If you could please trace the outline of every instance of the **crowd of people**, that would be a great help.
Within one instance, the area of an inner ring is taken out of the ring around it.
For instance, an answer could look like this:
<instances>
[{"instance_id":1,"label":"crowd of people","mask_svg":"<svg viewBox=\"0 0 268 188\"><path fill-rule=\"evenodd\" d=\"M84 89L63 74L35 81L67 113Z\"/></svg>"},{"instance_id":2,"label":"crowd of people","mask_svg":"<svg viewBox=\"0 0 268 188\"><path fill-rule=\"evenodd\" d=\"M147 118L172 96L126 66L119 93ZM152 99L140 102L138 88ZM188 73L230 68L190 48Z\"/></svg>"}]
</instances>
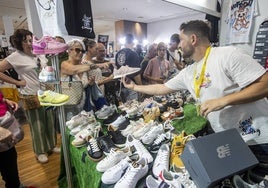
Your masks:
<instances>
[{"instance_id":1,"label":"crowd of people","mask_svg":"<svg viewBox=\"0 0 268 188\"><path fill-rule=\"evenodd\" d=\"M143 100L146 96L167 94L180 90L188 90L196 100L196 105L200 114L208 119L213 130L217 132L236 127L244 136L251 136L247 143L260 162L260 167L267 175L268 153L268 107L267 103L268 89L268 76L264 68L243 51L234 47L211 47L209 34L211 30L205 21L193 20L182 24L180 28L180 34L172 34L169 45L162 42L149 45L146 54L134 51L134 38L132 34L127 34L125 47L116 53L114 62L106 58L106 50L103 44L87 38L82 40L74 39L67 42L68 49L62 56L60 71L60 80L65 81L71 79L81 81L83 85L83 99L79 105L64 108L67 112L71 112L75 115L83 110L88 111L101 109L105 105L114 104L118 105L119 101L124 102L133 99ZM33 54L32 49L33 35L29 30L17 29L12 37L11 45L17 50L0 62L0 80L20 87L20 96L35 98L40 87L38 76L43 67L47 66L48 58ZM37 161L41 163L48 162L48 153L61 151L56 147L57 143L55 125L55 119L53 111L42 106L34 108L25 108L25 113L30 126L33 148ZM141 68L139 72L118 80L113 79L113 71L122 66ZM97 101L92 101L90 89L94 84L100 87L105 97ZM5 71L12 68L19 74L20 80L14 79L4 74ZM249 121L252 132L248 132L243 123ZM63 37L57 36L55 40L65 43ZM187 64L183 59L190 59L196 63ZM16 150L11 152L15 163L16 159ZM19 184L18 176L15 172L17 183ZM0 160L4 154L0 152ZM1 165L1 174L3 169ZM8 184L8 180L4 179Z\"/></svg>"}]
</instances>

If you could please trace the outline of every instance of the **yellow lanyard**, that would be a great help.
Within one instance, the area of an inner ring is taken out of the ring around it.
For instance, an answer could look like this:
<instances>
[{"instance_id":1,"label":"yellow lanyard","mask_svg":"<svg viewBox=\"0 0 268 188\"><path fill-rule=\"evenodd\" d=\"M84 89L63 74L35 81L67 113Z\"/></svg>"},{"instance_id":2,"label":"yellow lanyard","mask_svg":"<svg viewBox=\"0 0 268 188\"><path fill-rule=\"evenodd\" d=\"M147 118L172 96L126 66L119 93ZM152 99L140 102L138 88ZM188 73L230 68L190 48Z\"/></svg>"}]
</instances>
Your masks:
<instances>
[{"instance_id":1,"label":"yellow lanyard","mask_svg":"<svg viewBox=\"0 0 268 188\"><path fill-rule=\"evenodd\" d=\"M211 49L211 46L209 46L206 50L205 56L204 58L204 62L202 66L201 72L198 79L197 77L196 79L197 70L197 66L196 68L197 64L195 67L194 76L194 88L196 96L196 97L198 100L200 96L201 84L203 83L205 74L207 60Z\"/></svg>"}]
</instances>

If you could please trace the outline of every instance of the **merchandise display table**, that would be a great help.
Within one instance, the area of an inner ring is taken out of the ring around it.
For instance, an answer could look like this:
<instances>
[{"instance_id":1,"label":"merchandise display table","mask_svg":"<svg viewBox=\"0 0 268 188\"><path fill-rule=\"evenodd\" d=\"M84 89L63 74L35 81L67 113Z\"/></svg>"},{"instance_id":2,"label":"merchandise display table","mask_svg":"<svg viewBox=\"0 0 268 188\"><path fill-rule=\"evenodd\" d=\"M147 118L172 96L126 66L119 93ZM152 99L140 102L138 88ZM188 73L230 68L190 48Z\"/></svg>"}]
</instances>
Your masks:
<instances>
[{"instance_id":1,"label":"merchandise display table","mask_svg":"<svg viewBox=\"0 0 268 188\"><path fill-rule=\"evenodd\" d=\"M92 161L86 154L86 147L77 148L72 146L71 142L74 138L70 135L69 139L70 159L72 168L71 168L73 180L73 186L81 188L87 188L108 187L101 184L101 179L102 173L96 172L96 167L97 163ZM207 126L208 122L207 120L199 116L197 116L196 111L195 105L191 104L185 104L184 107L184 119L171 121L177 132L184 130L187 134L191 134L198 133L203 132ZM58 184L60 188L66 188L68 187L66 179L65 169L63 159L63 155L61 155L61 164L60 175L58 179Z\"/></svg>"}]
</instances>

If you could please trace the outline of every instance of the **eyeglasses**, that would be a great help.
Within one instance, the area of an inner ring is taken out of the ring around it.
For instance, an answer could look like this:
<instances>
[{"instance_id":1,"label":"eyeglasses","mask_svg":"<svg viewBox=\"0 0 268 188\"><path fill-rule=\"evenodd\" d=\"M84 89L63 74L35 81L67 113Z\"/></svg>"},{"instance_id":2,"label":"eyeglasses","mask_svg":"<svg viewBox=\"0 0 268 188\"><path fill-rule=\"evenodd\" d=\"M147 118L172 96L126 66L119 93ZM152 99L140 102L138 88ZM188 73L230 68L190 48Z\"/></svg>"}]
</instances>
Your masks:
<instances>
[{"instance_id":1,"label":"eyeglasses","mask_svg":"<svg viewBox=\"0 0 268 188\"><path fill-rule=\"evenodd\" d=\"M73 48L75 49L71 49L69 50L73 50L77 53L85 53L85 50L78 48Z\"/></svg>"}]
</instances>

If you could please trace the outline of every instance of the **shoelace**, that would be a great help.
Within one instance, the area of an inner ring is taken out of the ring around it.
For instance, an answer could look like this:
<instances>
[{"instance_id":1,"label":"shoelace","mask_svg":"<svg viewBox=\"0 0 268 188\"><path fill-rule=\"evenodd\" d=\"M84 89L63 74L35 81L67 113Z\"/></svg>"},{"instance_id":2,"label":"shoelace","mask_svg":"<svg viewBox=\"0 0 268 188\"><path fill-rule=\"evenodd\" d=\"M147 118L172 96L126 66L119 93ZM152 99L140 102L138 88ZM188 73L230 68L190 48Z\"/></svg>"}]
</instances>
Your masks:
<instances>
[{"instance_id":1,"label":"shoelace","mask_svg":"<svg viewBox=\"0 0 268 188\"><path fill-rule=\"evenodd\" d=\"M158 137L154 140L153 145L157 145L164 141L166 138L166 133L164 133L158 136L156 136Z\"/></svg>"},{"instance_id":2,"label":"shoelace","mask_svg":"<svg viewBox=\"0 0 268 188\"><path fill-rule=\"evenodd\" d=\"M89 143L91 150L92 148L93 153L96 152L100 151L99 147L98 146L97 142L95 138L91 138L93 139L90 139Z\"/></svg>"},{"instance_id":3,"label":"shoelace","mask_svg":"<svg viewBox=\"0 0 268 188\"><path fill-rule=\"evenodd\" d=\"M157 157L157 162L160 162L164 164L168 164L169 160L169 151L162 151L160 150L161 153L158 155L160 157Z\"/></svg>"}]
</instances>

